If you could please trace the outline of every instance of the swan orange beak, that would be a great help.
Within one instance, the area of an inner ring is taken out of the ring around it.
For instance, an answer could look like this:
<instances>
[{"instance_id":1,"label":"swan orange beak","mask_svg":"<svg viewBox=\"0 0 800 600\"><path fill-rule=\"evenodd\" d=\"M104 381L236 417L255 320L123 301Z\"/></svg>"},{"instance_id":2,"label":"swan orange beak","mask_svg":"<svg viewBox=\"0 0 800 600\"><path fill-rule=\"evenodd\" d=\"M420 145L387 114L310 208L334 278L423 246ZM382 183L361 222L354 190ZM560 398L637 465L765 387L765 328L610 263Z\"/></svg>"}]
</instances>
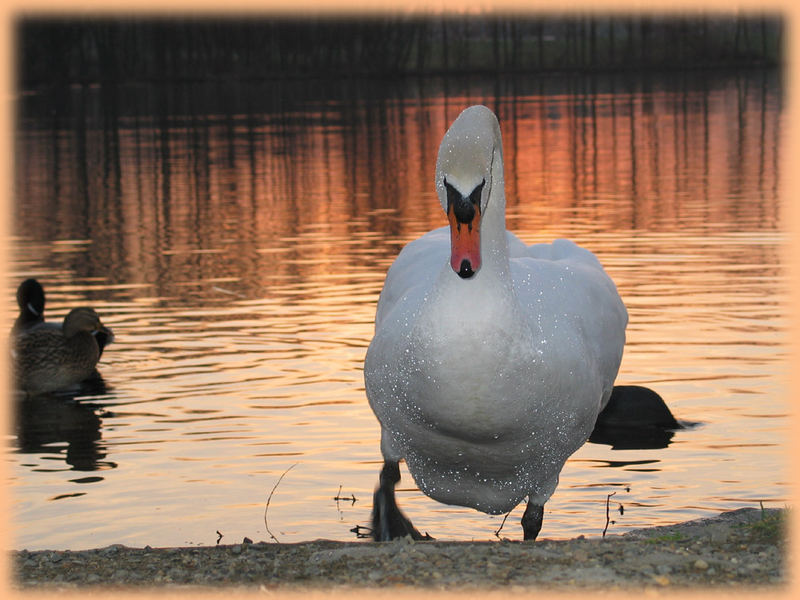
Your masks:
<instances>
[{"instance_id":1,"label":"swan orange beak","mask_svg":"<svg viewBox=\"0 0 800 600\"><path fill-rule=\"evenodd\" d=\"M466 279L472 277L479 269L481 265L480 242L480 232L481 214L479 205L475 207L474 215L469 222L462 222L456 216L453 203L448 208L448 219L450 224L451 240L451 251L450 264L452 269L462 278Z\"/></svg>"}]
</instances>

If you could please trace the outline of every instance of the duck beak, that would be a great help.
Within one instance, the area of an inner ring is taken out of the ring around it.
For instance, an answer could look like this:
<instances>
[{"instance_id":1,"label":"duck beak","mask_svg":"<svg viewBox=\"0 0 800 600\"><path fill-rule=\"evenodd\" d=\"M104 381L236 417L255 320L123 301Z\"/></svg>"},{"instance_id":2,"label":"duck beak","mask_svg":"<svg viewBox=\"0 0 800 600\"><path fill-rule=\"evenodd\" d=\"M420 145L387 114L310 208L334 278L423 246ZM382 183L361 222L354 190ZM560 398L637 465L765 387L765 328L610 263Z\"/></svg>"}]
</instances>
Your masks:
<instances>
[{"instance_id":1,"label":"duck beak","mask_svg":"<svg viewBox=\"0 0 800 600\"><path fill-rule=\"evenodd\" d=\"M471 277L479 270L481 265L480 242L480 231L481 215L479 203L475 208L474 213L467 222L458 217L453 202L448 208L448 219L450 224L451 238L451 251L450 264L452 269L462 278L467 279Z\"/></svg>"},{"instance_id":2,"label":"duck beak","mask_svg":"<svg viewBox=\"0 0 800 600\"><path fill-rule=\"evenodd\" d=\"M93 335L95 338L103 341L103 345L106 345L114 341L115 337L112 330L105 326L101 325L99 329L93 332Z\"/></svg>"}]
</instances>

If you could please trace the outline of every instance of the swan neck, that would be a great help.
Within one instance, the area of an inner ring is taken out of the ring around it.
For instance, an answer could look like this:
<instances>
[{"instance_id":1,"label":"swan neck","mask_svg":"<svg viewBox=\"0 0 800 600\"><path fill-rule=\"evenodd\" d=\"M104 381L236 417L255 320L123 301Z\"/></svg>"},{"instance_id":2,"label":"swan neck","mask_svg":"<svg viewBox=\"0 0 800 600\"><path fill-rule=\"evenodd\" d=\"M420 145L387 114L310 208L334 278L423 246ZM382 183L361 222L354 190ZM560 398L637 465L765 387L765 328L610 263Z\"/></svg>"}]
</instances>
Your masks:
<instances>
[{"instance_id":1,"label":"swan neck","mask_svg":"<svg viewBox=\"0 0 800 600\"><path fill-rule=\"evenodd\" d=\"M496 157L492 166L493 182L488 203L481 227L482 235L482 251L484 266L501 275L508 275L509 271L508 241L506 231L504 182L502 156Z\"/></svg>"}]
</instances>

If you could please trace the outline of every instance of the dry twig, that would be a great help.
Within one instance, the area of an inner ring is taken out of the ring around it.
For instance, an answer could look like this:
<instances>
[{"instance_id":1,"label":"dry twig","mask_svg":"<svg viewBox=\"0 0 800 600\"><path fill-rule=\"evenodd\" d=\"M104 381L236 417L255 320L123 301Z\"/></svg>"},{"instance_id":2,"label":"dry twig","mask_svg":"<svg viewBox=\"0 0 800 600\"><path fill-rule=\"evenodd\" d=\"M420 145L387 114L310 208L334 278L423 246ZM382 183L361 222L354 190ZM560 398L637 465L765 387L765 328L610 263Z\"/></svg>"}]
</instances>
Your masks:
<instances>
[{"instance_id":1,"label":"dry twig","mask_svg":"<svg viewBox=\"0 0 800 600\"><path fill-rule=\"evenodd\" d=\"M499 528L494 533L495 536L499 538L499 534L501 531L508 517L511 513L511 511L509 511L504 517Z\"/></svg>"},{"instance_id":2,"label":"dry twig","mask_svg":"<svg viewBox=\"0 0 800 600\"><path fill-rule=\"evenodd\" d=\"M603 539L605 536L610 522L610 513L609 509L610 503L610 498L616 494L616 491L607 495L606 506L606 523L602 535Z\"/></svg>"},{"instance_id":3,"label":"dry twig","mask_svg":"<svg viewBox=\"0 0 800 600\"><path fill-rule=\"evenodd\" d=\"M340 485L339 489L336 495L333 499L337 502L337 507L340 500L341 501L346 501L350 502L354 505L357 501L357 500L352 492L350 497L345 497L341 496L342 485Z\"/></svg>"},{"instance_id":4,"label":"dry twig","mask_svg":"<svg viewBox=\"0 0 800 600\"><path fill-rule=\"evenodd\" d=\"M273 495L278 486L284 477L291 469L295 467L299 463L296 463L287 468L279 478L269 495L266 502L264 516L264 521L266 530L269 535L273 539L278 543L280 543L279 541L270 530L268 526L267 518L267 514L270 502Z\"/></svg>"}]
</instances>

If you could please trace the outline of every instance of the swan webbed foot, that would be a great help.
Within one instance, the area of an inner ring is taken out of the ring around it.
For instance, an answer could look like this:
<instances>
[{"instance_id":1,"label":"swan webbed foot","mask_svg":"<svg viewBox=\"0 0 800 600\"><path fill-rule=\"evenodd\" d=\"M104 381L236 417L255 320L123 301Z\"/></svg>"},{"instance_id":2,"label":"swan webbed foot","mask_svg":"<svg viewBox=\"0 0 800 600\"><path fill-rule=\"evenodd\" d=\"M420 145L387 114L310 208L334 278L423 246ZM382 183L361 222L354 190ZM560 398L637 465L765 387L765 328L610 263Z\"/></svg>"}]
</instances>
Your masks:
<instances>
[{"instance_id":1,"label":"swan webbed foot","mask_svg":"<svg viewBox=\"0 0 800 600\"><path fill-rule=\"evenodd\" d=\"M543 505L534 504L529 499L525 511L521 520L524 536L524 540L529 541L534 541L541 530L543 518Z\"/></svg>"},{"instance_id":2,"label":"swan webbed foot","mask_svg":"<svg viewBox=\"0 0 800 600\"><path fill-rule=\"evenodd\" d=\"M372 536L375 541L389 541L401 537L410 536L415 540L434 539L427 535L423 535L415 528L411 522L400 510L396 503L395 494L395 485L400 479L399 463L395 461L385 461L380 474L379 484L373 496L372 523Z\"/></svg>"}]
</instances>

